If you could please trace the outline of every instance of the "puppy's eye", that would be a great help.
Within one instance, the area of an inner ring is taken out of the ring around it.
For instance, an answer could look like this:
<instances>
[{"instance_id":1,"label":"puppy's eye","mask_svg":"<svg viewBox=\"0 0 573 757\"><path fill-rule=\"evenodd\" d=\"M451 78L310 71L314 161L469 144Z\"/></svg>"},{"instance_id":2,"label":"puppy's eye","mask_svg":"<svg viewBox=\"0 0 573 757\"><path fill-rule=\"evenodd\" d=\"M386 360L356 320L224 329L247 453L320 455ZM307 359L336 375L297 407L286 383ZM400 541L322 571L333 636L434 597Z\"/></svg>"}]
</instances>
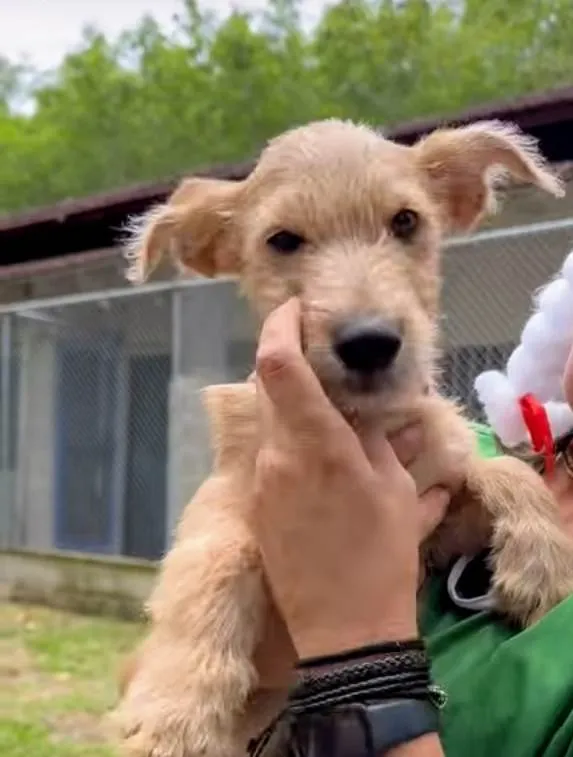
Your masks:
<instances>
[{"instance_id":1,"label":"puppy's eye","mask_svg":"<svg viewBox=\"0 0 573 757\"><path fill-rule=\"evenodd\" d=\"M267 239L267 244L279 253L287 255L295 253L304 245L305 241L303 237L290 231L283 230L274 234Z\"/></svg>"},{"instance_id":2,"label":"puppy's eye","mask_svg":"<svg viewBox=\"0 0 573 757\"><path fill-rule=\"evenodd\" d=\"M395 214L392 219L390 224L391 232L395 237L406 241L410 240L418 229L420 220L419 215L414 211L410 209L402 209Z\"/></svg>"}]
</instances>

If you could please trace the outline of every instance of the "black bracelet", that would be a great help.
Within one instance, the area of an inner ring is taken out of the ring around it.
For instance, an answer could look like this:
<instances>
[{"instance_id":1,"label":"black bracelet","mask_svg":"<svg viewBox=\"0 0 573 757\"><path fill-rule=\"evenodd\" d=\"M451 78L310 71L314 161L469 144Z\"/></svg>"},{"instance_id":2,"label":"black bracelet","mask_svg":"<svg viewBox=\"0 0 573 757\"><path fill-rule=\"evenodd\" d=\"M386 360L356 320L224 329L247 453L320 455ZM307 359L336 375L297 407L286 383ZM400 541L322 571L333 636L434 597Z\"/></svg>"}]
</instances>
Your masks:
<instances>
[{"instance_id":1,"label":"black bracelet","mask_svg":"<svg viewBox=\"0 0 573 757\"><path fill-rule=\"evenodd\" d=\"M304 661L299 666L299 681L290 694L286 708L260 735L249 744L249 754L253 757L260 757L265 751L271 740L276 739L287 745L293 740L300 744L305 741L309 733L318 726L324 734L324 722L347 718L352 712L364 715L364 724L368 719L366 712L370 707L379 707L390 702L418 702L431 710L441 709L445 703L445 694L432 684L429 663L423 642L417 640L371 646L339 655L333 655Z\"/></svg>"},{"instance_id":2,"label":"black bracelet","mask_svg":"<svg viewBox=\"0 0 573 757\"><path fill-rule=\"evenodd\" d=\"M387 642L383 643L369 645L335 654L304 659L299 662L297 667L301 669L318 667L348 662L357 659L363 659L367 657L391 654L395 654L404 651L425 651L425 647L424 642L420 639L411 639L411 640Z\"/></svg>"},{"instance_id":3,"label":"black bracelet","mask_svg":"<svg viewBox=\"0 0 573 757\"><path fill-rule=\"evenodd\" d=\"M379 701L389 698L429 698L431 691L431 680L429 663L425 651L414 649L385 654L374 658L341 664L323 671L319 669L302 670L298 683L291 692L288 703L288 708L292 714L316 712L335 706L368 701Z\"/></svg>"}]
</instances>

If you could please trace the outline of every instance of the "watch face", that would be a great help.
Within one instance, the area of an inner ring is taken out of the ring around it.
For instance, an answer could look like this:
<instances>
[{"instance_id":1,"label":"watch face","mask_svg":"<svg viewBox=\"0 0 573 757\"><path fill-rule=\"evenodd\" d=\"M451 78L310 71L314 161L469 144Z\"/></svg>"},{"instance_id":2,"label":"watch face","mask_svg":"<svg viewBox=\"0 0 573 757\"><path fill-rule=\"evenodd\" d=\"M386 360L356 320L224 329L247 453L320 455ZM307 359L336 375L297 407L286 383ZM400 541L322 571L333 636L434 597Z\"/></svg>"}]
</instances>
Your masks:
<instances>
[{"instance_id":1,"label":"watch face","mask_svg":"<svg viewBox=\"0 0 573 757\"><path fill-rule=\"evenodd\" d=\"M429 733L437 732L439 728L438 708L428 700L396 699L381 702L336 707L320 714L307 715L303 713L293 717L286 716L280 718L248 746L249 757L371 757L375 755L379 757L394 748Z\"/></svg>"}]
</instances>

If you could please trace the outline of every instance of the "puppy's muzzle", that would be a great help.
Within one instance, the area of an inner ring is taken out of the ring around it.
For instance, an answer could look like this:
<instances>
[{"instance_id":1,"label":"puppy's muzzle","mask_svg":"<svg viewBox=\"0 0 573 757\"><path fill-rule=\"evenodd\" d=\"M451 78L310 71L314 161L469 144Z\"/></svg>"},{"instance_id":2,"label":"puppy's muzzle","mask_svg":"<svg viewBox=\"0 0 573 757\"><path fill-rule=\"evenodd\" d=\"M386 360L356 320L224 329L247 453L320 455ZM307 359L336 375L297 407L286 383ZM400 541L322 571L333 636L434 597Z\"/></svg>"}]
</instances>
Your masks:
<instances>
[{"instance_id":1,"label":"puppy's muzzle","mask_svg":"<svg viewBox=\"0 0 573 757\"><path fill-rule=\"evenodd\" d=\"M394 362L402 346L402 338L395 325L380 317L359 317L344 321L335 328L333 334L333 350L347 371L360 378L369 379L388 370Z\"/></svg>"}]
</instances>

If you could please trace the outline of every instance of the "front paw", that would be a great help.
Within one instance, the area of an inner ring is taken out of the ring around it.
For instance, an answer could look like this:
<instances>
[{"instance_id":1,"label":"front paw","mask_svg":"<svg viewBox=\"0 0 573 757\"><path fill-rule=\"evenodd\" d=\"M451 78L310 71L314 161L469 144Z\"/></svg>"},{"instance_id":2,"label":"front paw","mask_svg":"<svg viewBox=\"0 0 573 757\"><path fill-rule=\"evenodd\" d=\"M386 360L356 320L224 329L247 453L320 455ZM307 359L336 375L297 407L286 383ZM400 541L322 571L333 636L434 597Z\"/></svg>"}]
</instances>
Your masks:
<instances>
[{"instance_id":1,"label":"front paw","mask_svg":"<svg viewBox=\"0 0 573 757\"><path fill-rule=\"evenodd\" d=\"M220 720L214 712L206 713L204 703L182 699L177 701L163 700L139 705L135 702L119 710L113 717L121 743L122 753L129 757L200 757L206 757L210 755L214 757L235 757L239 751L231 735L232 729L226 721L228 717Z\"/></svg>"},{"instance_id":2,"label":"front paw","mask_svg":"<svg viewBox=\"0 0 573 757\"><path fill-rule=\"evenodd\" d=\"M186 659L181 650L170 649L170 654L158 654L158 648L149 646L142 656L140 664L112 718L112 723L123 747L123 753L131 757L238 757L237 735L246 703L256 685L256 672L248 657L216 654L208 648L197 645L195 651L202 650L197 656L187 651Z\"/></svg>"},{"instance_id":3,"label":"front paw","mask_svg":"<svg viewBox=\"0 0 573 757\"><path fill-rule=\"evenodd\" d=\"M497 609L524 628L532 625L563 600L573 594L573 544L566 536L555 529L549 538L539 540L527 550L522 549L518 541L510 540L492 555L493 583L493 590Z\"/></svg>"},{"instance_id":4,"label":"front paw","mask_svg":"<svg viewBox=\"0 0 573 757\"><path fill-rule=\"evenodd\" d=\"M552 493L536 472L520 460L509 456L487 459L475 459L468 473L468 490L490 516L493 529L491 541L493 579L492 586L497 610L522 627L530 626L563 600L573 593L573 542L564 531L557 503Z\"/></svg>"}]
</instances>

